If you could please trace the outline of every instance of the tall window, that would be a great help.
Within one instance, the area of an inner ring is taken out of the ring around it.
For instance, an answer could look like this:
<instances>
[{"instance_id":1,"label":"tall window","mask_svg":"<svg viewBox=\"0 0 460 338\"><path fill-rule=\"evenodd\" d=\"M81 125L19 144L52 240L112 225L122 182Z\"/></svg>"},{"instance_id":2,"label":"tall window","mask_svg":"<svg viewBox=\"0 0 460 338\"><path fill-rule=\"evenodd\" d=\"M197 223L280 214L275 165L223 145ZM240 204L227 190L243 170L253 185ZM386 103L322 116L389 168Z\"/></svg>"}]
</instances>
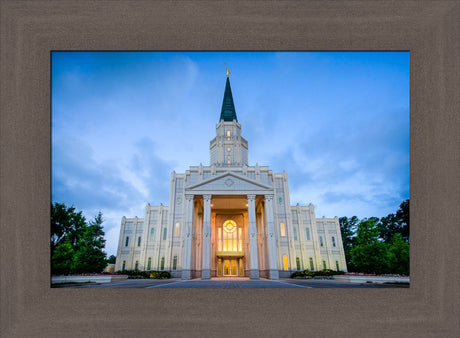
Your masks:
<instances>
[{"instance_id":1,"label":"tall window","mask_svg":"<svg viewBox=\"0 0 460 338\"><path fill-rule=\"evenodd\" d=\"M293 236L295 241L297 241L297 230L294 226L293 231Z\"/></svg>"},{"instance_id":2,"label":"tall window","mask_svg":"<svg viewBox=\"0 0 460 338\"><path fill-rule=\"evenodd\" d=\"M167 230L167 228L164 228L163 231L163 240L166 240Z\"/></svg>"},{"instance_id":3,"label":"tall window","mask_svg":"<svg viewBox=\"0 0 460 338\"><path fill-rule=\"evenodd\" d=\"M127 236L125 242L125 247L127 247L129 243L129 236Z\"/></svg>"},{"instance_id":4,"label":"tall window","mask_svg":"<svg viewBox=\"0 0 460 338\"><path fill-rule=\"evenodd\" d=\"M139 247L141 244L141 236L138 237L138 242L137 246Z\"/></svg>"},{"instance_id":5,"label":"tall window","mask_svg":"<svg viewBox=\"0 0 460 338\"><path fill-rule=\"evenodd\" d=\"M162 270L164 270L165 261L165 257L162 257L161 260L160 270L164 271Z\"/></svg>"},{"instance_id":6,"label":"tall window","mask_svg":"<svg viewBox=\"0 0 460 338\"><path fill-rule=\"evenodd\" d=\"M310 265L310 269L313 271L314 270L314 266L312 257L309 258Z\"/></svg>"},{"instance_id":7,"label":"tall window","mask_svg":"<svg viewBox=\"0 0 460 338\"><path fill-rule=\"evenodd\" d=\"M138 265L139 263L136 259L135 266L135 270L138 270Z\"/></svg>"},{"instance_id":8,"label":"tall window","mask_svg":"<svg viewBox=\"0 0 460 338\"><path fill-rule=\"evenodd\" d=\"M306 228L306 239L309 240L310 240L310 229L308 228Z\"/></svg>"},{"instance_id":9,"label":"tall window","mask_svg":"<svg viewBox=\"0 0 460 338\"><path fill-rule=\"evenodd\" d=\"M147 270L151 270L151 257L149 257L148 260Z\"/></svg>"},{"instance_id":10,"label":"tall window","mask_svg":"<svg viewBox=\"0 0 460 338\"><path fill-rule=\"evenodd\" d=\"M284 236L282 237L286 236L286 233L285 226L284 222L281 222L280 225L280 232L281 236Z\"/></svg>"},{"instance_id":11,"label":"tall window","mask_svg":"<svg viewBox=\"0 0 460 338\"><path fill-rule=\"evenodd\" d=\"M336 245L335 241L335 237L332 237L332 244L334 248Z\"/></svg>"},{"instance_id":12,"label":"tall window","mask_svg":"<svg viewBox=\"0 0 460 338\"><path fill-rule=\"evenodd\" d=\"M126 262L127 261L123 260L122 269L124 271L126 267Z\"/></svg>"},{"instance_id":13,"label":"tall window","mask_svg":"<svg viewBox=\"0 0 460 338\"><path fill-rule=\"evenodd\" d=\"M156 229L152 228L151 227L150 236L150 240L153 240L154 236L154 230Z\"/></svg>"},{"instance_id":14,"label":"tall window","mask_svg":"<svg viewBox=\"0 0 460 338\"><path fill-rule=\"evenodd\" d=\"M336 260L336 267L337 271L340 271L339 264L338 260L337 262Z\"/></svg>"},{"instance_id":15,"label":"tall window","mask_svg":"<svg viewBox=\"0 0 460 338\"><path fill-rule=\"evenodd\" d=\"M177 256L174 256L173 263L173 270L176 270L177 264Z\"/></svg>"},{"instance_id":16,"label":"tall window","mask_svg":"<svg viewBox=\"0 0 460 338\"><path fill-rule=\"evenodd\" d=\"M179 236L180 228L180 223L178 222L175 223L174 236L177 237Z\"/></svg>"},{"instance_id":17,"label":"tall window","mask_svg":"<svg viewBox=\"0 0 460 338\"><path fill-rule=\"evenodd\" d=\"M323 247L323 240L322 236L319 237L320 241L320 246Z\"/></svg>"},{"instance_id":18,"label":"tall window","mask_svg":"<svg viewBox=\"0 0 460 338\"><path fill-rule=\"evenodd\" d=\"M227 130L226 134L228 138L232 135L231 134L230 130Z\"/></svg>"},{"instance_id":19,"label":"tall window","mask_svg":"<svg viewBox=\"0 0 460 338\"><path fill-rule=\"evenodd\" d=\"M288 260L287 255L283 255L283 264L284 270L289 270L288 264Z\"/></svg>"},{"instance_id":20,"label":"tall window","mask_svg":"<svg viewBox=\"0 0 460 338\"><path fill-rule=\"evenodd\" d=\"M218 251L243 251L242 246L242 228L237 226L235 222L231 220L228 220L224 222L222 227L218 227L217 232L218 230Z\"/></svg>"},{"instance_id":21,"label":"tall window","mask_svg":"<svg viewBox=\"0 0 460 338\"><path fill-rule=\"evenodd\" d=\"M323 269L327 269L326 265L326 261L324 259L323 261Z\"/></svg>"},{"instance_id":22,"label":"tall window","mask_svg":"<svg viewBox=\"0 0 460 338\"><path fill-rule=\"evenodd\" d=\"M300 261L299 257L296 257L296 265L298 272L300 269Z\"/></svg>"}]
</instances>

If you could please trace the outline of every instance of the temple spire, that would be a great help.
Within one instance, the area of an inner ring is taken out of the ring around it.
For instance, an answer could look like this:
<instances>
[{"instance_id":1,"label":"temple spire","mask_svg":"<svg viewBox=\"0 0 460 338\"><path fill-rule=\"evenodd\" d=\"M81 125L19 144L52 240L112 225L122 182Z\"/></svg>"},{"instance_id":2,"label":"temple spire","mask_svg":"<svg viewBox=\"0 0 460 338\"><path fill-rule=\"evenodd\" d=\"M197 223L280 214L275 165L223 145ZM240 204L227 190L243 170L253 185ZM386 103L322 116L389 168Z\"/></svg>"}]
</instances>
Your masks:
<instances>
[{"instance_id":1,"label":"temple spire","mask_svg":"<svg viewBox=\"0 0 460 338\"><path fill-rule=\"evenodd\" d=\"M227 73L226 85L225 88L224 95L221 112L220 119L220 120L227 121L231 121L235 120L238 121L237 119L236 112L232 95L229 78L229 73L230 73L226 65L225 65Z\"/></svg>"}]
</instances>

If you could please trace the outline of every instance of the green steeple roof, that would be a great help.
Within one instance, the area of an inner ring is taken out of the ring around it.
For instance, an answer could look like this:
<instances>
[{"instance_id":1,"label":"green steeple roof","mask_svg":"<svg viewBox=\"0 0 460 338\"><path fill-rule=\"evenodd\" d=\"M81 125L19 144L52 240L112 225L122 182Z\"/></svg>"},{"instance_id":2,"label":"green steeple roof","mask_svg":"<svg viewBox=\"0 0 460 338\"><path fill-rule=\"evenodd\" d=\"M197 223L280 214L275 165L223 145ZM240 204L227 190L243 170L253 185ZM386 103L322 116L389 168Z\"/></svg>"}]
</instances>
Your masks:
<instances>
[{"instance_id":1,"label":"green steeple roof","mask_svg":"<svg viewBox=\"0 0 460 338\"><path fill-rule=\"evenodd\" d=\"M237 120L236 112L233 99L229 80L228 75L227 76L227 77L225 89L222 106L220 118L220 120L229 121Z\"/></svg>"}]
</instances>

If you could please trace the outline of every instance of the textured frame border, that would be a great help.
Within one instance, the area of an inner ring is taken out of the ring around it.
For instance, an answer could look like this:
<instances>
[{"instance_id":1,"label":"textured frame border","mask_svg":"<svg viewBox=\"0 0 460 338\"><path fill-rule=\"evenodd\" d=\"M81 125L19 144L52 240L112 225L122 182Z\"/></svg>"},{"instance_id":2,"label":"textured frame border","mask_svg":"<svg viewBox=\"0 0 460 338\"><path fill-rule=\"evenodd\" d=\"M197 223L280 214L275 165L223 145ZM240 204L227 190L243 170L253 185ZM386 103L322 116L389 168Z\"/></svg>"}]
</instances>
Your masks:
<instances>
[{"instance_id":1,"label":"textured frame border","mask_svg":"<svg viewBox=\"0 0 460 338\"><path fill-rule=\"evenodd\" d=\"M455 1L437 1L261 2L75 1L1 1L0 71L1 139L1 227L0 314L1 336L79 336L96 332L100 336L206 336L229 335L222 324L223 320L234 329L232 336L340 335L345 336L455 336L460 332L459 295L459 175L459 40L460 4ZM50 289L49 284L50 111L50 50L228 50L409 50L411 59L411 282L411 289L311 289L307 290L259 289L212 290L208 289Z\"/></svg>"}]
</instances>

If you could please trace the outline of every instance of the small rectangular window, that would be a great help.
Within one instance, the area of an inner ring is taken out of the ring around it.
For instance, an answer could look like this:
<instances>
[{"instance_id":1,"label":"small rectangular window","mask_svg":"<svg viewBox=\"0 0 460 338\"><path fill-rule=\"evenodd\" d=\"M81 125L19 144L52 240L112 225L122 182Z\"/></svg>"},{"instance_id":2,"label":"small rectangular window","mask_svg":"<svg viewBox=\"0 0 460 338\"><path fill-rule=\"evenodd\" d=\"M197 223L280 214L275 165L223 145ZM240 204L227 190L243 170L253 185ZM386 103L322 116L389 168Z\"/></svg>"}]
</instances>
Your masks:
<instances>
[{"instance_id":1,"label":"small rectangular window","mask_svg":"<svg viewBox=\"0 0 460 338\"><path fill-rule=\"evenodd\" d=\"M126 262L124 259L122 266L122 270L124 271L126 267Z\"/></svg>"},{"instance_id":2,"label":"small rectangular window","mask_svg":"<svg viewBox=\"0 0 460 338\"><path fill-rule=\"evenodd\" d=\"M173 263L173 270L176 270L177 264L177 256L174 256Z\"/></svg>"},{"instance_id":3,"label":"small rectangular window","mask_svg":"<svg viewBox=\"0 0 460 338\"><path fill-rule=\"evenodd\" d=\"M165 257L162 257L161 260L160 270L164 271L162 270L164 270L165 261Z\"/></svg>"},{"instance_id":4,"label":"small rectangular window","mask_svg":"<svg viewBox=\"0 0 460 338\"><path fill-rule=\"evenodd\" d=\"M327 269L326 265L326 261L324 259L323 261L323 269Z\"/></svg>"},{"instance_id":5,"label":"small rectangular window","mask_svg":"<svg viewBox=\"0 0 460 338\"><path fill-rule=\"evenodd\" d=\"M285 237L286 235L285 226L284 222L281 222L280 225L280 233L282 237Z\"/></svg>"},{"instance_id":6,"label":"small rectangular window","mask_svg":"<svg viewBox=\"0 0 460 338\"><path fill-rule=\"evenodd\" d=\"M139 247L141 244L141 236L138 237L138 242L137 246Z\"/></svg>"},{"instance_id":7,"label":"small rectangular window","mask_svg":"<svg viewBox=\"0 0 460 338\"><path fill-rule=\"evenodd\" d=\"M332 243L333 247L336 247L335 238L336 237L332 237Z\"/></svg>"},{"instance_id":8,"label":"small rectangular window","mask_svg":"<svg viewBox=\"0 0 460 338\"><path fill-rule=\"evenodd\" d=\"M163 231L163 240L166 240L167 232L167 228L164 228Z\"/></svg>"},{"instance_id":9,"label":"small rectangular window","mask_svg":"<svg viewBox=\"0 0 460 338\"><path fill-rule=\"evenodd\" d=\"M319 237L320 241L320 246L323 247L323 240L322 236Z\"/></svg>"},{"instance_id":10,"label":"small rectangular window","mask_svg":"<svg viewBox=\"0 0 460 338\"><path fill-rule=\"evenodd\" d=\"M177 237L179 236L180 228L180 223L178 222L175 223L174 236Z\"/></svg>"},{"instance_id":11,"label":"small rectangular window","mask_svg":"<svg viewBox=\"0 0 460 338\"><path fill-rule=\"evenodd\" d=\"M306 239L309 240L310 240L310 232L309 228L306 228Z\"/></svg>"},{"instance_id":12,"label":"small rectangular window","mask_svg":"<svg viewBox=\"0 0 460 338\"><path fill-rule=\"evenodd\" d=\"M297 241L297 230L294 226L293 231L293 236L295 241Z\"/></svg>"},{"instance_id":13,"label":"small rectangular window","mask_svg":"<svg viewBox=\"0 0 460 338\"><path fill-rule=\"evenodd\" d=\"M300 261L299 257L296 257L296 266L298 271L300 271Z\"/></svg>"},{"instance_id":14,"label":"small rectangular window","mask_svg":"<svg viewBox=\"0 0 460 338\"><path fill-rule=\"evenodd\" d=\"M337 271L340 271L339 264L338 260L337 262L336 260L336 267Z\"/></svg>"},{"instance_id":15,"label":"small rectangular window","mask_svg":"<svg viewBox=\"0 0 460 338\"><path fill-rule=\"evenodd\" d=\"M150 236L150 240L153 240L154 238L154 230L156 229L152 228L151 229Z\"/></svg>"},{"instance_id":16,"label":"small rectangular window","mask_svg":"<svg viewBox=\"0 0 460 338\"><path fill-rule=\"evenodd\" d=\"M310 268L312 272L314 269L313 259L310 257L309 260L310 264Z\"/></svg>"},{"instance_id":17,"label":"small rectangular window","mask_svg":"<svg viewBox=\"0 0 460 338\"><path fill-rule=\"evenodd\" d=\"M125 247L127 247L129 243L129 236L127 236L125 242Z\"/></svg>"}]
</instances>

